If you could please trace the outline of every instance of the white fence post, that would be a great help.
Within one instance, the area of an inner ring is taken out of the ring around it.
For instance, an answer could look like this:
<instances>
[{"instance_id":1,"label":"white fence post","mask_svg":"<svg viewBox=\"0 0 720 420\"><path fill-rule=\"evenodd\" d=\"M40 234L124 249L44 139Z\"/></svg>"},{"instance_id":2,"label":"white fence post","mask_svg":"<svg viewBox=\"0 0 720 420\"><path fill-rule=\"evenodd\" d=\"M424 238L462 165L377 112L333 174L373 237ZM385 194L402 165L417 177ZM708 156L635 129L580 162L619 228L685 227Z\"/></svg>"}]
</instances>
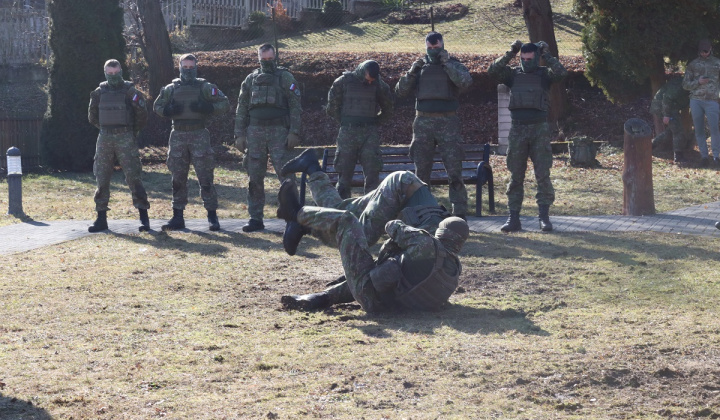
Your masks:
<instances>
[{"instance_id":1,"label":"white fence post","mask_svg":"<svg viewBox=\"0 0 720 420\"><path fill-rule=\"evenodd\" d=\"M497 153L503 155L507 154L508 144L508 137L511 125L511 116L508 107L510 99L510 90L505 84L498 84L497 88L498 100L498 146Z\"/></svg>"}]
</instances>

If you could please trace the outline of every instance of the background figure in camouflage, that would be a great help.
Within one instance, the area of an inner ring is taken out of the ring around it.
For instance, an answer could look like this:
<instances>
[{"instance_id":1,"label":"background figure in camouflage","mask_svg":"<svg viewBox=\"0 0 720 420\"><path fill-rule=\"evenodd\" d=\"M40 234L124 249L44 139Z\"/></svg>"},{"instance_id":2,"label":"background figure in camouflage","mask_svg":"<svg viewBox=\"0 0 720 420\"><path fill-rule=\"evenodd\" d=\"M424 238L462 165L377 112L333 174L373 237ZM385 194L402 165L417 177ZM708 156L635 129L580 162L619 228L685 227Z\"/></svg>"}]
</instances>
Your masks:
<instances>
[{"instance_id":1,"label":"background figure in camouflage","mask_svg":"<svg viewBox=\"0 0 720 420\"><path fill-rule=\"evenodd\" d=\"M553 227L549 219L549 208L554 201L555 196L550 177L550 170L552 166L552 153L550 141L550 132L547 122L547 114L549 106L549 90L552 83L562 80L568 73L558 59L549 55L547 43L541 41L537 44L529 43L524 44L518 40L511 45L511 49L493 63L487 71L511 89L510 95L511 127L508 138L507 166L512 176L506 191L510 216L501 229L504 233L521 230L521 225L519 216L524 196L524 182L528 156L533 163L537 187L536 201L538 205L540 228L544 231L551 231ZM521 54L521 66L512 68L508 64L520 52ZM538 65L540 56L547 62L547 67Z\"/></svg>"},{"instance_id":2,"label":"background figure in camouflage","mask_svg":"<svg viewBox=\"0 0 720 420\"><path fill-rule=\"evenodd\" d=\"M168 223L162 226L163 230L181 229L185 227L183 211L188 201L188 175L191 162L197 175L201 196L206 210L211 232L221 229L217 215L218 199L214 184L214 154L211 143L209 131L205 128L205 122L210 116L226 113L229 107L229 101L216 85L197 77L197 58L191 54L185 54L179 58L180 70L180 77L162 89L154 104L154 110L158 115L173 119L173 128L170 135L167 164L172 176L172 184L173 198L172 202L173 216Z\"/></svg>"},{"instance_id":3,"label":"background figure in camouflage","mask_svg":"<svg viewBox=\"0 0 720 420\"><path fill-rule=\"evenodd\" d=\"M416 96L416 117L413 124L413 138L410 148L410 154L415 164L417 177L429 184L436 145L442 157L449 181L449 197L452 204L452 214L465 218L467 213L467 193L462 176L462 163L464 152L461 146L460 123L456 111L459 106L459 94L471 85L472 79L467 68L454 58L450 57L444 46L442 35L432 31L426 37L426 56L415 61L408 72L400 78L395 88L395 92L398 97L404 97L413 92Z\"/></svg>"},{"instance_id":4,"label":"background figure in camouflage","mask_svg":"<svg viewBox=\"0 0 720 420\"><path fill-rule=\"evenodd\" d=\"M369 245L376 243L384 232L385 223L394 219L401 219L407 224L427 231L433 234L442 220L450 215L437 201L426 184L410 171L396 171L387 176L376 189L360 197L343 199L332 185L327 175L321 170L316 157L312 149L307 149L301 155L287 163L282 170L283 175L295 172L304 172L308 174L308 185L314 202L321 207L347 211L353 214L360 222ZM338 246L335 235L325 235L323 230L312 230L312 234L320 239L326 244L334 247ZM296 190L286 180L281 187L279 198L283 201L286 190L290 194L296 194ZM302 234L309 232L296 232L297 236L293 239L292 250L288 252L293 255ZM278 209L278 218L284 218L282 212Z\"/></svg>"},{"instance_id":5,"label":"background figure in camouflage","mask_svg":"<svg viewBox=\"0 0 720 420\"><path fill-rule=\"evenodd\" d=\"M300 144L301 114L301 94L295 78L286 68L276 66L274 46L266 43L257 49L261 68L248 75L241 86L236 113L234 130L235 146L247 155L247 170L249 178L248 195L248 209L250 217L248 224L242 227L243 232L251 232L264 229L263 218L265 199L264 181L269 157L277 174L290 157L292 149ZM279 175L281 181L285 178Z\"/></svg>"},{"instance_id":6,"label":"background figure in camouflage","mask_svg":"<svg viewBox=\"0 0 720 420\"><path fill-rule=\"evenodd\" d=\"M379 174L383 166L380 148L380 138L378 126L391 118L393 111L393 101L391 89L380 77L380 68L377 62L369 60L363 62L352 72L347 72L335 80L328 94L327 114L341 124L337 140L337 148L334 165L339 177L337 188L342 198L349 198L351 194L351 186L356 163L360 162L365 177L364 188L365 193L372 191L379 185Z\"/></svg>"},{"instance_id":7,"label":"background figure in camouflage","mask_svg":"<svg viewBox=\"0 0 720 420\"><path fill-rule=\"evenodd\" d=\"M98 217L88 231L97 232L107 229L107 215L110 192L110 184L116 157L125 174L126 182L131 192L134 207L138 209L141 224L139 231L146 231L150 228L148 212L149 206L146 192L142 182L142 166L135 138L147 123L147 111L144 95L134 87L131 82L123 80L121 65L118 60L112 59L105 63L104 70L107 81L102 83L91 95L88 111L88 121L100 129L96 145L93 170L96 177L97 187L94 198Z\"/></svg>"},{"instance_id":8,"label":"background figure in camouflage","mask_svg":"<svg viewBox=\"0 0 720 420\"><path fill-rule=\"evenodd\" d=\"M704 39L699 42L698 49L698 57L690 62L687 66L683 81L683 89L690 91L690 107L693 120L696 141L702 158L701 167L707 167L710 163L705 130L705 117L711 133L711 143L715 166L720 166L720 129L718 125L720 117L720 107L718 103L718 94L720 90L720 59L712 55L712 46L709 40Z\"/></svg>"},{"instance_id":9,"label":"background figure in camouflage","mask_svg":"<svg viewBox=\"0 0 720 420\"><path fill-rule=\"evenodd\" d=\"M672 148L674 155L674 161L679 163L687 161L684 153L688 146L688 141L690 137L683 126L681 119L681 111L686 111L689 106L689 96L687 91L682 88L682 77L677 76L673 76L657 91L651 104L650 112L662 119L666 129L655 137L652 141L652 146L653 150L660 150Z\"/></svg>"}]
</instances>

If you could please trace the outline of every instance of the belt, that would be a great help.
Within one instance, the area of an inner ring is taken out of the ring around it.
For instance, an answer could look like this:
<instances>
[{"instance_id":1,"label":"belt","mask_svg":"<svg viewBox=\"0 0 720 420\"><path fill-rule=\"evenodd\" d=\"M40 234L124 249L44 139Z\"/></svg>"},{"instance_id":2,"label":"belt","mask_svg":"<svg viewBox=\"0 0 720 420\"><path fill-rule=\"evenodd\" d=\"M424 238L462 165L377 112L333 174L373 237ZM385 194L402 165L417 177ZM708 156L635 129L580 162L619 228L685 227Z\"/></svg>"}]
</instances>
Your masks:
<instances>
[{"instance_id":1,"label":"belt","mask_svg":"<svg viewBox=\"0 0 720 420\"><path fill-rule=\"evenodd\" d=\"M270 119L261 119L253 117L250 117L249 125L262 126L289 126L289 117L285 116L286 117L282 117Z\"/></svg>"},{"instance_id":2,"label":"belt","mask_svg":"<svg viewBox=\"0 0 720 420\"><path fill-rule=\"evenodd\" d=\"M512 124L525 125L529 125L542 123L546 123L547 121L547 117L539 117L541 118L530 119L528 120L512 119Z\"/></svg>"},{"instance_id":3,"label":"belt","mask_svg":"<svg viewBox=\"0 0 720 420\"><path fill-rule=\"evenodd\" d=\"M441 117L452 116L456 115L456 111L440 112L434 112L416 111L416 116L427 117Z\"/></svg>"},{"instance_id":4,"label":"belt","mask_svg":"<svg viewBox=\"0 0 720 420\"><path fill-rule=\"evenodd\" d=\"M339 124L343 127L347 127L350 128L355 127L359 127L376 126L377 122L372 121L374 122L348 122Z\"/></svg>"},{"instance_id":5,"label":"belt","mask_svg":"<svg viewBox=\"0 0 720 420\"><path fill-rule=\"evenodd\" d=\"M128 126L122 126L118 127L101 127L100 131L103 133L108 134L119 134L128 132L132 131L132 127Z\"/></svg>"},{"instance_id":6,"label":"belt","mask_svg":"<svg viewBox=\"0 0 720 420\"><path fill-rule=\"evenodd\" d=\"M173 129L179 131L193 131L203 129L205 128L205 124L201 121L195 122L184 122L175 121L173 124Z\"/></svg>"}]
</instances>

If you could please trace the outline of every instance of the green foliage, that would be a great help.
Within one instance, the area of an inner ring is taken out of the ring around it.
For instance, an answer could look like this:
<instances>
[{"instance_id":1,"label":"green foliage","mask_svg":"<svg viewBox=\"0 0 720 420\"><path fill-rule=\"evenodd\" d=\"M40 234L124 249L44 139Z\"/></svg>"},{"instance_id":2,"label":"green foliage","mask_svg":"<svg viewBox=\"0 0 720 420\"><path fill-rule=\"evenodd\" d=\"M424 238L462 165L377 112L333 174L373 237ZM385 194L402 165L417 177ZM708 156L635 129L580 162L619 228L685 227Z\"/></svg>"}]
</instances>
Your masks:
<instances>
[{"instance_id":1,"label":"green foliage","mask_svg":"<svg viewBox=\"0 0 720 420\"><path fill-rule=\"evenodd\" d=\"M573 11L586 23L582 33L583 51L586 62L586 76L594 84L600 87L610 99L622 101L640 94L650 95L650 79L664 75L666 63L673 65L696 57L698 39L705 37L717 39L720 34L717 23L720 18L720 1L712 0L665 1L655 0L630 0L619 2L615 0L574 0Z\"/></svg>"},{"instance_id":2,"label":"green foliage","mask_svg":"<svg viewBox=\"0 0 720 420\"><path fill-rule=\"evenodd\" d=\"M323 4L322 13L322 22L326 27L330 27L337 26L343 23L343 19L344 11L341 2L338 0L325 0Z\"/></svg>"},{"instance_id":3,"label":"green foliage","mask_svg":"<svg viewBox=\"0 0 720 420\"><path fill-rule=\"evenodd\" d=\"M404 9L407 5L408 1L406 0L375 0L376 3L380 4L383 9L394 10L400 10Z\"/></svg>"},{"instance_id":4,"label":"green foliage","mask_svg":"<svg viewBox=\"0 0 720 420\"><path fill-rule=\"evenodd\" d=\"M250 34L251 38L256 38L261 36L265 33L262 27L265 22L266 22L267 18L266 14L260 10L256 10L249 15L248 20L249 28L248 30Z\"/></svg>"},{"instance_id":5,"label":"green foliage","mask_svg":"<svg viewBox=\"0 0 720 420\"><path fill-rule=\"evenodd\" d=\"M125 41L123 35L123 11L118 0L49 0L47 4L50 19L49 40L52 51L50 62L48 89L49 93L48 106L42 127L41 138L43 162L52 168L79 171L92 169L97 129L88 123L87 114L89 95L104 78L103 67L105 61L114 58L120 61L125 71Z\"/></svg>"}]
</instances>

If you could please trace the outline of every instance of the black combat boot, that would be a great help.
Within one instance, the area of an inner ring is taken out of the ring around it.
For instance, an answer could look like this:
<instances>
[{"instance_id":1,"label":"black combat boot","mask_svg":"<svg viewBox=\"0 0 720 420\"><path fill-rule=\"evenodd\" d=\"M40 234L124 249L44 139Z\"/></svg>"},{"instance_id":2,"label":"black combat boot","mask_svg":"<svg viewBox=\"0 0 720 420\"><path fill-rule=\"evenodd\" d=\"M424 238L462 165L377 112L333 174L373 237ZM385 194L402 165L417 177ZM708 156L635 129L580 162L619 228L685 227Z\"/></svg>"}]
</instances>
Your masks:
<instances>
[{"instance_id":1,"label":"black combat boot","mask_svg":"<svg viewBox=\"0 0 720 420\"><path fill-rule=\"evenodd\" d=\"M150 223L147 209L138 209L139 213L139 218L141 225L138 229L141 232L146 232L150 230Z\"/></svg>"},{"instance_id":2,"label":"black combat boot","mask_svg":"<svg viewBox=\"0 0 720 420\"><path fill-rule=\"evenodd\" d=\"M216 210L208 210L207 213L207 219L210 225L209 228L210 231L218 231L220 230L220 226L219 221Z\"/></svg>"},{"instance_id":3,"label":"black combat boot","mask_svg":"<svg viewBox=\"0 0 720 420\"><path fill-rule=\"evenodd\" d=\"M289 295L280 297L284 309L293 310L310 311L327 308L332 305L329 295L324 291L322 292L303 295Z\"/></svg>"},{"instance_id":4,"label":"black combat boot","mask_svg":"<svg viewBox=\"0 0 720 420\"><path fill-rule=\"evenodd\" d=\"M251 232L260 231L264 229L264 224L262 220L250 219L249 219L248 223L242 227L242 231L245 232Z\"/></svg>"},{"instance_id":5,"label":"black combat boot","mask_svg":"<svg viewBox=\"0 0 720 420\"><path fill-rule=\"evenodd\" d=\"M686 161L686 159L683 151L675 151L674 154L674 162L677 163L685 163Z\"/></svg>"},{"instance_id":6,"label":"black combat boot","mask_svg":"<svg viewBox=\"0 0 720 420\"><path fill-rule=\"evenodd\" d=\"M305 172L309 175L322 170L321 166L319 165L317 157L313 149L307 149L296 157L287 162L281 169L280 174L283 177L293 173Z\"/></svg>"},{"instance_id":7,"label":"black combat boot","mask_svg":"<svg viewBox=\"0 0 720 420\"><path fill-rule=\"evenodd\" d=\"M100 232L108 229L107 220L107 211L97 211L97 217L93 224L88 228L88 232L93 233Z\"/></svg>"},{"instance_id":8,"label":"black combat boot","mask_svg":"<svg viewBox=\"0 0 720 420\"><path fill-rule=\"evenodd\" d=\"M720 221L718 222L716 222L715 227L718 229L720 229Z\"/></svg>"},{"instance_id":9,"label":"black combat boot","mask_svg":"<svg viewBox=\"0 0 720 420\"><path fill-rule=\"evenodd\" d=\"M515 232L521 230L520 212L511 210L508 218L504 225L500 228L502 232Z\"/></svg>"},{"instance_id":10,"label":"black combat boot","mask_svg":"<svg viewBox=\"0 0 720 420\"><path fill-rule=\"evenodd\" d=\"M699 166L701 168L706 168L709 166L710 162L710 158L708 157L702 157Z\"/></svg>"},{"instance_id":11,"label":"black combat boot","mask_svg":"<svg viewBox=\"0 0 720 420\"><path fill-rule=\"evenodd\" d=\"M185 229L185 223L183 214L185 209L179 209L173 208L173 217L169 220L167 224L162 225L161 229L164 231L171 230Z\"/></svg>"},{"instance_id":12,"label":"black combat boot","mask_svg":"<svg viewBox=\"0 0 720 420\"><path fill-rule=\"evenodd\" d=\"M310 229L306 228L295 221L289 221L286 225L285 231L283 235L283 246L287 254L292 256L296 254L297 248L303 236L310 233Z\"/></svg>"},{"instance_id":13,"label":"black combat boot","mask_svg":"<svg viewBox=\"0 0 720 420\"><path fill-rule=\"evenodd\" d=\"M299 198L296 187L295 182L289 179L287 179L282 182L278 195L278 201L279 203L276 215L279 219L283 219L287 222L296 221L297 214L302 207Z\"/></svg>"},{"instance_id":14,"label":"black combat boot","mask_svg":"<svg viewBox=\"0 0 720 420\"><path fill-rule=\"evenodd\" d=\"M548 232L553 230L553 226L549 218L549 205L539 205L539 224L542 231Z\"/></svg>"}]
</instances>

